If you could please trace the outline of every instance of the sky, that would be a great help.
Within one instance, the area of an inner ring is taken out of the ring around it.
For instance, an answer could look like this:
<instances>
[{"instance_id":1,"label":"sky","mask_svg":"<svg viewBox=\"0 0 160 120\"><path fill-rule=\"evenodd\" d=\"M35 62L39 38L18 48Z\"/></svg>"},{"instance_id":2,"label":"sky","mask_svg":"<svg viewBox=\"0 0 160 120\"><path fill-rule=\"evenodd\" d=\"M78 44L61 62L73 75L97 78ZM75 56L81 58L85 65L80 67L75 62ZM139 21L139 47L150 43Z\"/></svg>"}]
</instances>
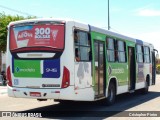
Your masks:
<instances>
[{"instance_id":1,"label":"sky","mask_svg":"<svg viewBox=\"0 0 160 120\"><path fill-rule=\"evenodd\" d=\"M108 0L0 0L0 12L4 12L5 14L16 15L24 16L25 17L29 15L33 15L38 17L41 18L45 17L62 18L69 18L84 22L85 23L106 29L108 29ZM109 0L110 4L109 3L110 13L110 25L111 29L110 30L121 34L148 42L153 44L155 47L160 53L160 0Z\"/></svg>"}]
</instances>

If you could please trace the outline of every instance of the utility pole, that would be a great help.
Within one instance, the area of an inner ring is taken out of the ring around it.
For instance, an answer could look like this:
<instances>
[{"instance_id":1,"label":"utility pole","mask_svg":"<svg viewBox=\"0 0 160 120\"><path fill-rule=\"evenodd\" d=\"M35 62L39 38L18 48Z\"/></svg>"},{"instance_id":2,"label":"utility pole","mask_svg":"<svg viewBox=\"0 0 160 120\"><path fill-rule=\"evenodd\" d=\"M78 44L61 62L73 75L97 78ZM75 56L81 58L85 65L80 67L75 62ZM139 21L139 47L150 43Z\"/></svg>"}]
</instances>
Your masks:
<instances>
[{"instance_id":1,"label":"utility pole","mask_svg":"<svg viewBox=\"0 0 160 120\"><path fill-rule=\"evenodd\" d=\"M109 9L109 0L108 1L108 30L110 30L110 15L109 12L110 14Z\"/></svg>"}]
</instances>

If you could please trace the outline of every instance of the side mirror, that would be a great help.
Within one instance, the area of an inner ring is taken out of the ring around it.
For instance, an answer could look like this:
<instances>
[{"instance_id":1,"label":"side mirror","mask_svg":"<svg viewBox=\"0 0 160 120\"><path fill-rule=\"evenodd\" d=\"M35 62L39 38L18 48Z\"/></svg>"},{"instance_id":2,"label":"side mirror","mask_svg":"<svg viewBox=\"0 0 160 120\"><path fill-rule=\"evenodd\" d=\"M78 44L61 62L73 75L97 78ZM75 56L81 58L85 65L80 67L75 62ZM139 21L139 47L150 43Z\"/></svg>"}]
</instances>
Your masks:
<instances>
[{"instance_id":1,"label":"side mirror","mask_svg":"<svg viewBox=\"0 0 160 120\"><path fill-rule=\"evenodd\" d=\"M156 59L160 59L159 58L158 50L154 49L153 50L157 52L156 57Z\"/></svg>"},{"instance_id":2,"label":"side mirror","mask_svg":"<svg viewBox=\"0 0 160 120\"><path fill-rule=\"evenodd\" d=\"M159 54L157 53L156 55L156 59L159 59Z\"/></svg>"}]
</instances>

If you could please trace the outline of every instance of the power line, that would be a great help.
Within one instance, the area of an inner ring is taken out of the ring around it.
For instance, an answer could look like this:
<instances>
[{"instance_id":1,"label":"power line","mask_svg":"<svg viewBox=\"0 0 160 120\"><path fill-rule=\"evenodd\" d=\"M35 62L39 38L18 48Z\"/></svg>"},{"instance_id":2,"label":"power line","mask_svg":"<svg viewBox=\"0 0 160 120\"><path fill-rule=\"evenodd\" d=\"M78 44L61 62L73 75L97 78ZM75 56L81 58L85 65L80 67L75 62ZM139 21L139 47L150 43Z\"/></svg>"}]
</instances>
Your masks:
<instances>
[{"instance_id":1,"label":"power line","mask_svg":"<svg viewBox=\"0 0 160 120\"><path fill-rule=\"evenodd\" d=\"M8 9L8 10L16 12L24 15L30 16L34 16L36 15L32 15L28 13L17 10L11 8L1 5L0 6L1 8Z\"/></svg>"}]
</instances>

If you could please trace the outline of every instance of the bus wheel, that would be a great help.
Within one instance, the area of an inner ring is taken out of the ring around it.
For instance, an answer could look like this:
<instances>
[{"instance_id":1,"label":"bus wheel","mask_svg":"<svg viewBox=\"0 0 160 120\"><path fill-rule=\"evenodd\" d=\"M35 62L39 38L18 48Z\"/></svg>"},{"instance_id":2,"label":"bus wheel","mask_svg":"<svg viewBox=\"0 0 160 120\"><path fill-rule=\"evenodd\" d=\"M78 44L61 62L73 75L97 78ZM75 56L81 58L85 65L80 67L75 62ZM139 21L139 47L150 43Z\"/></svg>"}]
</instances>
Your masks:
<instances>
[{"instance_id":1,"label":"bus wheel","mask_svg":"<svg viewBox=\"0 0 160 120\"><path fill-rule=\"evenodd\" d=\"M107 105L111 105L115 103L116 93L116 89L114 84L113 83L112 81L109 85L108 92L108 98L107 96L106 101Z\"/></svg>"},{"instance_id":2,"label":"bus wheel","mask_svg":"<svg viewBox=\"0 0 160 120\"><path fill-rule=\"evenodd\" d=\"M145 83L145 86L146 87L142 88L142 94L147 94L149 90L149 80L148 77Z\"/></svg>"}]
</instances>

